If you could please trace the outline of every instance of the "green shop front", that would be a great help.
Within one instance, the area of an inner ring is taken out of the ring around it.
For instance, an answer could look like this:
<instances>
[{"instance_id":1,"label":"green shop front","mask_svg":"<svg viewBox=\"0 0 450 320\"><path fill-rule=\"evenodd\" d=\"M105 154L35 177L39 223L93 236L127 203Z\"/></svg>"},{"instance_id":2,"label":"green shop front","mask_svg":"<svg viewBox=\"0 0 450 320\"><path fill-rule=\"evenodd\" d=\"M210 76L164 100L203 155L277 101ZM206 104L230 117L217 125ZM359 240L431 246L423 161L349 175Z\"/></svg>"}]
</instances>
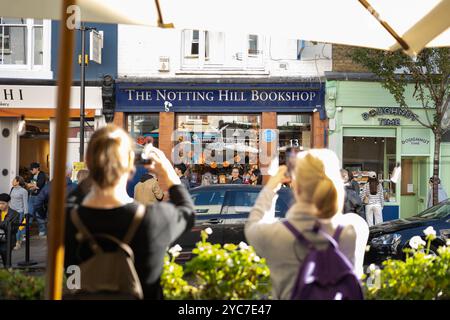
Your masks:
<instances>
[{"instance_id":1,"label":"green shop front","mask_svg":"<svg viewBox=\"0 0 450 320\"><path fill-rule=\"evenodd\" d=\"M353 81L328 81L326 88L326 104L327 114L330 119L329 124L329 148L336 152L344 168L351 170L361 187L366 183L369 171L375 171L383 184L385 204L383 211L383 221L410 217L425 209L427 205L428 180L432 173L432 167L434 147L434 137L432 132L420 124L417 119L425 120L427 116L420 103L411 98L407 100L410 110L399 107L389 92L382 88L378 82ZM441 159L440 176L445 190L450 184L450 147L447 134L441 147ZM397 164L401 164L400 180L395 183L390 180ZM406 97L412 97L413 87L406 89ZM432 117L431 111L428 116Z\"/></svg>"}]
</instances>

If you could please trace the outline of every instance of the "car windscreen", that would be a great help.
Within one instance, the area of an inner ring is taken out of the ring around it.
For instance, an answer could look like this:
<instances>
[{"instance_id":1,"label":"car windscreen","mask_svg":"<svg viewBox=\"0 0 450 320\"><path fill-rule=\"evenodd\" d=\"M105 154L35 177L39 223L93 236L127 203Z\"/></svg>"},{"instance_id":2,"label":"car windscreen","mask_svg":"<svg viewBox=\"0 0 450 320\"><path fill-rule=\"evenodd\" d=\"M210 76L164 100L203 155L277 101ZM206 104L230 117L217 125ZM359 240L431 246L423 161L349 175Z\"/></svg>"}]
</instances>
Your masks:
<instances>
[{"instance_id":1,"label":"car windscreen","mask_svg":"<svg viewBox=\"0 0 450 320\"><path fill-rule=\"evenodd\" d=\"M436 219L440 219L448 217L450 214L450 201L444 201L422 212L415 216L413 216L419 218Z\"/></svg>"},{"instance_id":2,"label":"car windscreen","mask_svg":"<svg viewBox=\"0 0 450 320\"><path fill-rule=\"evenodd\" d=\"M198 191L192 193L191 196L194 202L195 210L197 214L220 214L223 204L225 196L225 190L221 190L213 191L212 190Z\"/></svg>"}]
</instances>

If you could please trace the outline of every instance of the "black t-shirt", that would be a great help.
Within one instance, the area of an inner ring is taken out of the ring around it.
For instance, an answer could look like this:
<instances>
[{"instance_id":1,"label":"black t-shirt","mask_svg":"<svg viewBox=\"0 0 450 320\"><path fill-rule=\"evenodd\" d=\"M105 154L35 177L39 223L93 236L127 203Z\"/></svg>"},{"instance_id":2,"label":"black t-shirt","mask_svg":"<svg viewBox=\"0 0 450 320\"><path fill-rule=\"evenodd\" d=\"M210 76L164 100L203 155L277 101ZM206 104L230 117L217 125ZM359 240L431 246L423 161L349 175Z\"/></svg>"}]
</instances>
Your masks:
<instances>
[{"instance_id":1,"label":"black t-shirt","mask_svg":"<svg viewBox=\"0 0 450 320\"><path fill-rule=\"evenodd\" d=\"M174 241L185 231L190 229L194 223L194 207L188 192L184 186L179 185L169 188L170 202L158 202L147 207L145 215L130 244L135 256L135 265L143 290L145 299L162 299L162 289L160 285L160 276L162 271L164 255L169 245ZM121 239L125 236L137 208L138 203L134 202L117 208L109 209L98 209L79 206L78 212L83 223L92 234L105 233ZM71 209L69 207L66 221L65 258L65 266L77 265L91 257L92 252L86 242L81 244L75 238L77 231L70 218ZM106 240L97 239L99 245L106 251L116 250L116 245Z\"/></svg>"}]
</instances>

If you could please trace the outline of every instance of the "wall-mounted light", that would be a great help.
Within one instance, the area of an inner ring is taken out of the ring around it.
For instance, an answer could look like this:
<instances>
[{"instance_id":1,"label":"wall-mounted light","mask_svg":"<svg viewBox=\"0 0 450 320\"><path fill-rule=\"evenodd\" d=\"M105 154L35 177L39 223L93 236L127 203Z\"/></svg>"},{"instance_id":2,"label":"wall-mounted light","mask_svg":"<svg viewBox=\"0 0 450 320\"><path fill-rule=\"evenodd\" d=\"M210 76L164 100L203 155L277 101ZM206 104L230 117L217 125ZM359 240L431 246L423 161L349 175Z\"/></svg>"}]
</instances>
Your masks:
<instances>
[{"instance_id":1,"label":"wall-mounted light","mask_svg":"<svg viewBox=\"0 0 450 320\"><path fill-rule=\"evenodd\" d=\"M374 144L377 144L377 138L374 139Z\"/></svg>"},{"instance_id":2,"label":"wall-mounted light","mask_svg":"<svg viewBox=\"0 0 450 320\"><path fill-rule=\"evenodd\" d=\"M356 142L356 137L353 137L353 142Z\"/></svg>"},{"instance_id":3,"label":"wall-mounted light","mask_svg":"<svg viewBox=\"0 0 450 320\"><path fill-rule=\"evenodd\" d=\"M20 120L18 126L17 134L20 136L24 135L26 132L26 124L25 117L26 116L22 115Z\"/></svg>"},{"instance_id":4,"label":"wall-mounted light","mask_svg":"<svg viewBox=\"0 0 450 320\"><path fill-rule=\"evenodd\" d=\"M339 112L342 112L343 111L343 107L338 107L335 109Z\"/></svg>"}]
</instances>

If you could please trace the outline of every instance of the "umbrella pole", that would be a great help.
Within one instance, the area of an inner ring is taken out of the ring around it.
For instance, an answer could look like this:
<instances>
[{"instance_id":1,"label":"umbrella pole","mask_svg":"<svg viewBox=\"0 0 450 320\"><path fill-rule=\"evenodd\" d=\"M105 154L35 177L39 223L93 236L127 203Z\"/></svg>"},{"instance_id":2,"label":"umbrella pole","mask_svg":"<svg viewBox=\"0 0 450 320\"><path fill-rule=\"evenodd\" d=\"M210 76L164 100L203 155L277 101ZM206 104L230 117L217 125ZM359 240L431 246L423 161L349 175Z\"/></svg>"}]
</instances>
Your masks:
<instances>
[{"instance_id":1,"label":"umbrella pole","mask_svg":"<svg viewBox=\"0 0 450 320\"><path fill-rule=\"evenodd\" d=\"M72 69L74 50L74 31L69 29L66 24L66 9L71 5L75 4L76 0L64 0L62 6L60 28L59 60L58 65L58 90L57 97L55 151L52 165L54 176L52 182L52 187L50 201L50 211L51 218L49 222L47 270L46 299L57 300L61 300L62 296L64 260L65 199L65 177L67 154L67 147L69 112L70 95L72 82Z\"/></svg>"}]
</instances>

